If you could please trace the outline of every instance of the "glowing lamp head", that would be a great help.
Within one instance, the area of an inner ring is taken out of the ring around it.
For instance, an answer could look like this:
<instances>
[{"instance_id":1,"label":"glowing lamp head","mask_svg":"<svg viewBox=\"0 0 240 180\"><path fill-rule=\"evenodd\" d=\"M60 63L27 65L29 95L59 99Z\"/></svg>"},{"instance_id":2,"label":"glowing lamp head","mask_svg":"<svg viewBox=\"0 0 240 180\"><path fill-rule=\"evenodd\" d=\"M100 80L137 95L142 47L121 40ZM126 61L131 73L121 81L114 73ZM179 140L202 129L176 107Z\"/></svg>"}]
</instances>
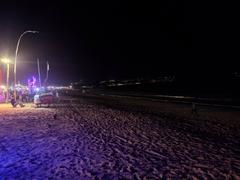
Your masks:
<instances>
[{"instance_id":1,"label":"glowing lamp head","mask_svg":"<svg viewBox=\"0 0 240 180\"><path fill-rule=\"evenodd\" d=\"M11 60L7 58L2 58L1 61L2 63L9 64L11 63Z\"/></svg>"},{"instance_id":2,"label":"glowing lamp head","mask_svg":"<svg viewBox=\"0 0 240 180\"><path fill-rule=\"evenodd\" d=\"M0 87L2 89L6 89L6 86L2 85Z\"/></svg>"}]
</instances>

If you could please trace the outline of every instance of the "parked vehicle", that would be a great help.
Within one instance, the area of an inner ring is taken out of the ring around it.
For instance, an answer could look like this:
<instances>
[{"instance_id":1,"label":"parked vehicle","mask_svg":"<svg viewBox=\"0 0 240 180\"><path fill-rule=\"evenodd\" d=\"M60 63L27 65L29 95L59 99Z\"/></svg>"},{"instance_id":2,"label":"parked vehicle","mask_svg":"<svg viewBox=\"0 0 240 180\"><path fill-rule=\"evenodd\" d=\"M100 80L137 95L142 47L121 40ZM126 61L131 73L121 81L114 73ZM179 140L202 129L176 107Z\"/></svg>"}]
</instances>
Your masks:
<instances>
[{"instance_id":1,"label":"parked vehicle","mask_svg":"<svg viewBox=\"0 0 240 180\"><path fill-rule=\"evenodd\" d=\"M36 94L34 97L34 104L38 107L40 107L42 105L46 105L51 106L49 105L55 103L55 98L52 92L47 92L49 93L44 93Z\"/></svg>"}]
</instances>

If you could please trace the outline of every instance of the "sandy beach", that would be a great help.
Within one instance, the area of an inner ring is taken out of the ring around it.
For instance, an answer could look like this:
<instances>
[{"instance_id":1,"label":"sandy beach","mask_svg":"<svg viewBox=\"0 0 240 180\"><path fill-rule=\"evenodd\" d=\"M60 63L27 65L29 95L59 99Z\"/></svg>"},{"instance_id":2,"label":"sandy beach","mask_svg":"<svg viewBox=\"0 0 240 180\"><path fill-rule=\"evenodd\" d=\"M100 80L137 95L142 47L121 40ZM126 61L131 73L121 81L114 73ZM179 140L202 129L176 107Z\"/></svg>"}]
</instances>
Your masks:
<instances>
[{"instance_id":1,"label":"sandy beach","mask_svg":"<svg viewBox=\"0 0 240 180\"><path fill-rule=\"evenodd\" d=\"M170 104L158 105L161 111L147 106L143 110L135 111L120 109L85 101L64 103L48 108L35 108L32 103L23 108L14 108L6 104L0 104L0 177L8 179L123 179L160 179L164 178L177 179L240 179L240 145L239 141L240 133L238 128L240 123L237 118L231 118L230 113L234 117L240 112L230 112L202 110L198 116L188 114L188 107L178 108ZM122 108L128 104L121 104ZM176 110L170 110L170 106ZM167 109L161 108L162 105Z\"/></svg>"}]
</instances>

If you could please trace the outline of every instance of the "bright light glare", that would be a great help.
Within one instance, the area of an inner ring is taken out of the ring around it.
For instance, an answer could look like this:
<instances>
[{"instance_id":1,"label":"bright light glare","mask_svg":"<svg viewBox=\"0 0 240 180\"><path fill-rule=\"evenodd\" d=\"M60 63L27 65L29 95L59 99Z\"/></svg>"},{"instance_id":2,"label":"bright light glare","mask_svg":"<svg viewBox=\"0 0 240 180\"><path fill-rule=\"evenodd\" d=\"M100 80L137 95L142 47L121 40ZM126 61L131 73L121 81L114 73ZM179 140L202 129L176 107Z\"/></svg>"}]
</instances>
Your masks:
<instances>
[{"instance_id":1,"label":"bright light glare","mask_svg":"<svg viewBox=\"0 0 240 180\"><path fill-rule=\"evenodd\" d=\"M1 84L0 89L1 89L5 91L6 90L6 86L2 85Z\"/></svg>"},{"instance_id":2,"label":"bright light glare","mask_svg":"<svg viewBox=\"0 0 240 180\"><path fill-rule=\"evenodd\" d=\"M7 64L11 63L11 60L7 58L2 58L1 61L2 63L6 63Z\"/></svg>"}]
</instances>

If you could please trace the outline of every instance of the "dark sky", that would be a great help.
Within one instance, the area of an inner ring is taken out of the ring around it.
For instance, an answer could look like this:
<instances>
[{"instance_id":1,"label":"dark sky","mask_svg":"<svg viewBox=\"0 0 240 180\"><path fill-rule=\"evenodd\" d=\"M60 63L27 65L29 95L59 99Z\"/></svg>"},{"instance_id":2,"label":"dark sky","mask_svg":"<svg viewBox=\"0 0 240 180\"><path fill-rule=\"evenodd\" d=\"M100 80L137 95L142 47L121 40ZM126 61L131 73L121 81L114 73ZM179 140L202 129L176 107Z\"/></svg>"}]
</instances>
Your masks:
<instances>
[{"instance_id":1,"label":"dark sky","mask_svg":"<svg viewBox=\"0 0 240 180\"><path fill-rule=\"evenodd\" d=\"M81 79L92 80L99 80L116 78L153 77L168 74L189 78L201 78L222 76L239 70L237 63L238 56L237 46L233 43L237 41L238 27L237 14L233 5L221 4L193 4L189 1L181 1L168 0L155 3L128 3L114 2L110 3L99 1L86 3L68 1L64 3L57 1L46 2L42 1L25 1L2 3L0 7L0 56L9 56L13 57L18 36L26 30L37 30L41 33L36 35L28 34L22 39L19 51L18 68L18 79L24 82L29 75L37 73L36 58L40 59L42 71L44 71L46 61L50 61L50 68L49 81L55 84L77 81Z\"/></svg>"}]
</instances>

